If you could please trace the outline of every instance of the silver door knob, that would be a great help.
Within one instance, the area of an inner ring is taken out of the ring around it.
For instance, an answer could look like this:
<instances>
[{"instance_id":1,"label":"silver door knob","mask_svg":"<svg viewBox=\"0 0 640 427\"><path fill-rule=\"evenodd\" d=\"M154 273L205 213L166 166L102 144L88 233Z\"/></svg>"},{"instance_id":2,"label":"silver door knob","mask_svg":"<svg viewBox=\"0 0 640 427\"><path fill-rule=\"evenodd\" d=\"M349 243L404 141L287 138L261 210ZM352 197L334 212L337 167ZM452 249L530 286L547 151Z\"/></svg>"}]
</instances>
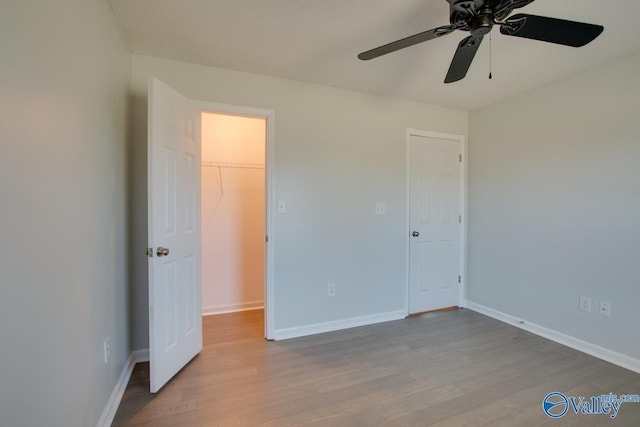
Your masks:
<instances>
[{"instance_id":1,"label":"silver door knob","mask_svg":"<svg viewBox=\"0 0 640 427\"><path fill-rule=\"evenodd\" d=\"M421 235L420 234L418 231L413 231L412 234L413 237L417 237Z\"/></svg>"},{"instance_id":2,"label":"silver door knob","mask_svg":"<svg viewBox=\"0 0 640 427\"><path fill-rule=\"evenodd\" d=\"M159 246L157 249L156 253L158 257L167 256L168 256L170 252L169 248L167 248Z\"/></svg>"}]
</instances>

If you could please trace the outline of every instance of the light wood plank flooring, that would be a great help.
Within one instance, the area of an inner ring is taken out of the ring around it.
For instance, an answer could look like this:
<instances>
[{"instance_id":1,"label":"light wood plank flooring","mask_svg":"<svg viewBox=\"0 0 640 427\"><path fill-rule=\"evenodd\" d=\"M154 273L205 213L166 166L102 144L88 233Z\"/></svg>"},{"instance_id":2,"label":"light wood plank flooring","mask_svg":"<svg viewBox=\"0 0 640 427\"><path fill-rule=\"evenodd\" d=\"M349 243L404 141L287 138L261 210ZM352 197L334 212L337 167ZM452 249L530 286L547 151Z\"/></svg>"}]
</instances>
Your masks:
<instances>
[{"instance_id":1,"label":"light wood plank flooring","mask_svg":"<svg viewBox=\"0 0 640 427\"><path fill-rule=\"evenodd\" d=\"M434 313L392 322L277 342L263 340L263 311L259 311L204 317L204 350L157 395L149 394L148 363L136 366L115 419L113 426L434 426L640 426L640 404L623 404L616 419L601 415L576 415L571 411L561 419L551 419L543 413L541 403L547 392L558 391L577 398L612 393L640 394L640 375L581 353L468 310Z\"/></svg>"}]
</instances>

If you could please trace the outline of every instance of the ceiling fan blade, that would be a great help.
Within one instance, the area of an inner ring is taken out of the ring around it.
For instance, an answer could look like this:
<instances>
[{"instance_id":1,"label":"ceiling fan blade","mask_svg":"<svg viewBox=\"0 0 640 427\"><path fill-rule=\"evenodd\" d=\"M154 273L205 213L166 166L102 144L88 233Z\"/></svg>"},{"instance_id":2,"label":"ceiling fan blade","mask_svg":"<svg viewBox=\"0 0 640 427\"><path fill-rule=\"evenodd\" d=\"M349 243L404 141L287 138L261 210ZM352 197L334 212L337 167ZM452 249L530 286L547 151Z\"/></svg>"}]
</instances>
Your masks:
<instances>
[{"instance_id":1,"label":"ceiling fan blade","mask_svg":"<svg viewBox=\"0 0 640 427\"><path fill-rule=\"evenodd\" d=\"M464 78L483 39L483 36L472 36L467 37L460 42L454 56L444 82L446 83L450 83L458 81Z\"/></svg>"},{"instance_id":2,"label":"ceiling fan blade","mask_svg":"<svg viewBox=\"0 0 640 427\"><path fill-rule=\"evenodd\" d=\"M384 45L359 54L358 57L361 60L370 60L386 54L430 40L446 35L454 31L457 27L450 25L448 26L442 26L407 37Z\"/></svg>"},{"instance_id":3,"label":"ceiling fan blade","mask_svg":"<svg viewBox=\"0 0 640 427\"><path fill-rule=\"evenodd\" d=\"M500 31L502 34L548 42L558 44L575 47L580 47L585 45L592 41L600 35L604 29L603 26L554 18L524 14L516 14L507 19L506 23L501 26Z\"/></svg>"}]
</instances>

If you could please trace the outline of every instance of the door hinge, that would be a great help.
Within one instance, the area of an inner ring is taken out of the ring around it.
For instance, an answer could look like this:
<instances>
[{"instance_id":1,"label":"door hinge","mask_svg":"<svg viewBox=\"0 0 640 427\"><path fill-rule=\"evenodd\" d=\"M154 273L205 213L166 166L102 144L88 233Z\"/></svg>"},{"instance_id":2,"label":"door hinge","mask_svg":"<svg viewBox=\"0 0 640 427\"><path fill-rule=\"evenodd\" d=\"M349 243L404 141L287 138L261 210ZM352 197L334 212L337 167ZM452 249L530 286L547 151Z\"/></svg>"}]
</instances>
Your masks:
<instances>
[{"instance_id":1,"label":"door hinge","mask_svg":"<svg viewBox=\"0 0 640 427\"><path fill-rule=\"evenodd\" d=\"M151 257L153 257L153 248L145 248L145 255L150 258Z\"/></svg>"},{"instance_id":2,"label":"door hinge","mask_svg":"<svg viewBox=\"0 0 640 427\"><path fill-rule=\"evenodd\" d=\"M264 237L266 237L266 241L268 244L269 240L268 235Z\"/></svg>"},{"instance_id":3,"label":"door hinge","mask_svg":"<svg viewBox=\"0 0 640 427\"><path fill-rule=\"evenodd\" d=\"M461 275L459 275L458 278L458 283L462 284L461 283Z\"/></svg>"},{"instance_id":4,"label":"door hinge","mask_svg":"<svg viewBox=\"0 0 640 427\"><path fill-rule=\"evenodd\" d=\"M462 163L462 154L459 154L459 162Z\"/></svg>"},{"instance_id":5,"label":"door hinge","mask_svg":"<svg viewBox=\"0 0 640 427\"><path fill-rule=\"evenodd\" d=\"M459 224L463 223L462 222L462 217L463 216L459 215Z\"/></svg>"}]
</instances>

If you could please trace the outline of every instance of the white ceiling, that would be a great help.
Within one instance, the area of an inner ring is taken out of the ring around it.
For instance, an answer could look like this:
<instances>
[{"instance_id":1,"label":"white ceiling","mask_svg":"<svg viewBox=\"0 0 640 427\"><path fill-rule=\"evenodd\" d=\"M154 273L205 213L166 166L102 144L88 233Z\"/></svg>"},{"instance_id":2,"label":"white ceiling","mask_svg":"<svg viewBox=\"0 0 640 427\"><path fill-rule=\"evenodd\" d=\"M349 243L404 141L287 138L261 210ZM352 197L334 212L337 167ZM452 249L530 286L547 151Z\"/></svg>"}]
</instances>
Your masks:
<instances>
[{"instance_id":1,"label":"white ceiling","mask_svg":"<svg viewBox=\"0 0 640 427\"><path fill-rule=\"evenodd\" d=\"M109 0L134 53L175 59L205 65L249 72L414 100L421 102L470 110L607 62L640 51L640 0L539 0L516 11L604 25L605 29L600 37L586 47L574 48L501 35L496 27L492 32L493 80L489 80L489 42L485 39L465 79L446 86L443 81L458 42L469 33L458 32L369 61L361 61L356 58L358 53L418 32L448 24L448 3L444 0Z\"/></svg>"}]
</instances>

